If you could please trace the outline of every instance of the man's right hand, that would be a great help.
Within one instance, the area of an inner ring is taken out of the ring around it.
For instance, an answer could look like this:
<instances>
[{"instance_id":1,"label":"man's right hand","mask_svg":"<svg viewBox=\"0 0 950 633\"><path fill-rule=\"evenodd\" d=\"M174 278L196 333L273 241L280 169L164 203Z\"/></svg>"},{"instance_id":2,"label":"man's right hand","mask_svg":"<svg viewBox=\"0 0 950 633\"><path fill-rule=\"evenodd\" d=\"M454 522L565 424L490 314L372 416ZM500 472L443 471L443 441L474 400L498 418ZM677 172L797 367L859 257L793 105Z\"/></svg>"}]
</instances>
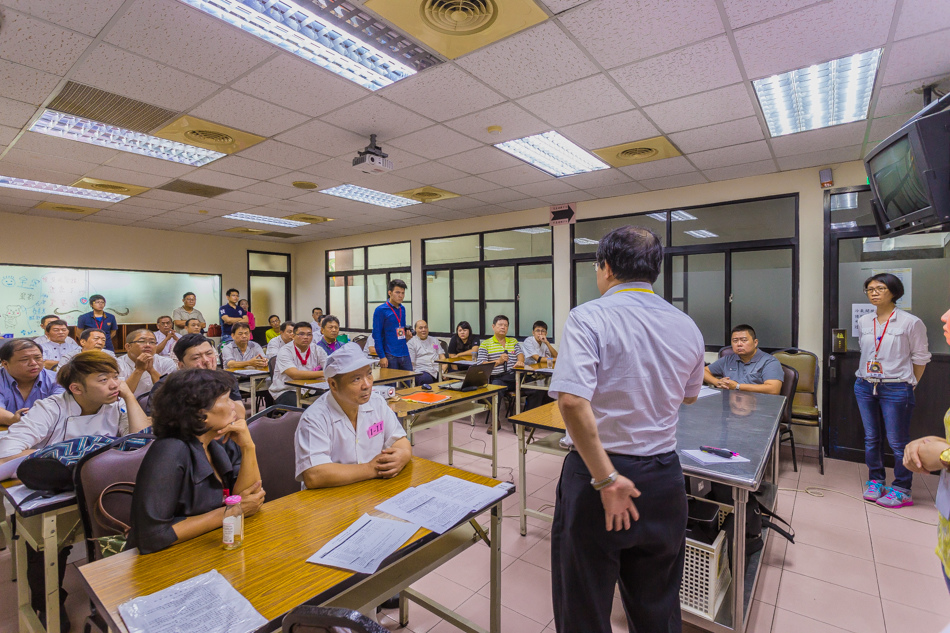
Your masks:
<instances>
[{"instance_id":1,"label":"man's right hand","mask_svg":"<svg viewBox=\"0 0 950 633\"><path fill-rule=\"evenodd\" d=\"M629 529L633 521L637 521L640 517L632 499L641 496L632 481L619 474L617 480L613 483L600 491L602 501L605 511L606 531L617 531Z\"/></svg>"},{"instance_id":2,"label":"man's right hand","mask_svg":"<svg viewBox=\"0 0 950 633\"><path fill-rule=\"evenodd\" d=\"M379 363L381 368L387 368L388 366L388 359L384 357L379 359Z\"/></svg>"},{"instance_id":3,"label":"man's right hand","mask_svg":"<svg viewBox=\"0 0 950 633\"><path fill-rule=\"evenodd\" d=\"M496 366L499 365L503 364L508 362L508 355L507 353L503 353L495 362Z\"/></svg>"},{"instance_id":4,"label":"man's right hand","mask_svg":"<svg viewBox=\"0 0 950 633\"><path fill-rule=\"evenodd\" d=\"M21 420L22 414L26 413L30 408L22 408L17 410L14 414L6 424L11 425Z\"/></svg>"},{"instance_id":5,"label":"man's right hand","mask_svg":"<svg viewBox=\"0 0 950 633\"><path fill-rule=\"evenodd\" d=\"M145 372L149 371L151 367L152 354L148 353L143 353L134 361L135 369Z\"/></svg>"}]
</instances>

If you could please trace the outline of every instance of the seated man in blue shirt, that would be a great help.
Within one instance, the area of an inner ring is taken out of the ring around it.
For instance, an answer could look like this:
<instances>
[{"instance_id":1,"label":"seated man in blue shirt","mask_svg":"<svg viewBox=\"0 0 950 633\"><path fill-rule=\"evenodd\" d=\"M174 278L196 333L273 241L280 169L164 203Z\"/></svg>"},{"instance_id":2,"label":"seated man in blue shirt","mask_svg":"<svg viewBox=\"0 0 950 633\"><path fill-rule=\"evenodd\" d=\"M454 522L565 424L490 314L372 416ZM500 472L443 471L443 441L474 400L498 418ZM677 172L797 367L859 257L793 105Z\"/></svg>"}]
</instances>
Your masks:
<instances>
[{"instance_id":1,"label":"seated man in blue shirt","mask_svg":"<svg viewBox=\"0 0 950 633\"><path fill-rule=\"evenodd\" d=\"M36 401L63 392L64 388L57 383L55 372L45 369L42 351L39 345L28 338L10 340L0 347L0 425L8 426L19 421L22 414L29 410Z\"/></svg>"},{"instance_id":2,"label":"seated man in blue shirt","mask_svg":"<svg viewBox=\"0 0 950 633\"><path fill-rule=\"evenodd\" d=\"M731 336L732 353L727 353L704 369L704 382L711 386L724 389L737 390L778 395L781 390L784 379L784 373L780 362L774 357L758 349L758 341L754 330L751 326L743 324L733 328Z\"/></svg>"}]
</instances>

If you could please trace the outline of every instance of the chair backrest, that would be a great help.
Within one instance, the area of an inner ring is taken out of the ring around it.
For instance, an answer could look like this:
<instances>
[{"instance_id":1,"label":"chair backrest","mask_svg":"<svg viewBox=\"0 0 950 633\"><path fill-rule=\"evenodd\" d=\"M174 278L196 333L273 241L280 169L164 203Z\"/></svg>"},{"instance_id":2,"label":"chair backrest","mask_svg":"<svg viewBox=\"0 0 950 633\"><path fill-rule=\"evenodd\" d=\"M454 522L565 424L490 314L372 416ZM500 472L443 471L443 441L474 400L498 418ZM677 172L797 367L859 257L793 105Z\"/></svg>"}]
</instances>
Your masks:
<instances>
[{"instance_id":1,"label":"chair backrest","mask_svg":"<svg viewBox=\"0 0 950 633\"><path fill-rule=\"evenodd\" d=\"M146 415L150 415L150 397L151 391L144 393L136 398L138 403Z\"/></svg>"},{"instance_id":2,"label":"chair backrest","mask_svg":"<svg viewBox=\"0 0 950 633\"><path fill-rule=\"evenodd\" d=\"M733 351L731 346L725 346L719 350L719 358L721 358L729 354L734 354L734 351Z\"/></svg>"},{"instance_id":3,"label":"chair backrest","mask_svg":"<svg viewBox=\"0 0 950 633\"><path fill-rule=\"evenodd\" d=\"M248 429L256 447L256 452L264 490L268 501L274 500L300 490L300 484L295 478L295 434L303 409L288 406L276 405L258 413L248 423ZM279 411L283 414L273 419L268 415Z\"/></svg>"},{"instance_id":4,"label":"chair backrest","mask_svg":"<svg viewBox=\"0 0 950 633\"><path fill-rule=\"evenodd\" d=\"M366 344L368 340L368 335L359 335L353 338L353 342L359 345L361 349L365 349Z\"/></svg>"},{"instance_id":5,"label":"chair backrest","mask_svg":"<svg viewBox=\"0 0 950 633\"><path fill-rule=\"evenodd\" d=\"M286 633L343 633L348 631L352 633L388 633L388 630L373 620L355 611L339 608L332 608L303 605L293 609L283 617L281 632Z\"/></svg>"},{"instance_id":6,"label":"chair backrest","mask_svg":"<svg viewBox=\"0 0 950 633\"><path fill-rule=\"evenodd\" d=\"M820 366L817 356L811 352L795 348L790 348L776 352L772 355L782 364L796 369L799 375L799 379L796 392L794 396L795 403L807 406L817 406L817 399L816 394L818 382L820 378Z\"/></svg>"},{"instance_id":7,"label":"chair backrest","mask_svg":"<svg viewBox=\"0 0 950 633\"><path fill-rule=\"evenodd\" d=\"M782 413L781 422L786 425L791 422L792 399L793 400L799 379L799 373L795 368L782 364L784 376L783 382L780 394L786 398Z\"/></svg>"},{"instance_id":8,"label":"chair backrest","mask_svg":"<svg viewBox=\"0 0 950 633\"><path fill-rule=\"evenodd\" d=\"M268 371L270 379L273 380L274 373L277 359L277 357L275 356L268 359Z\"/></svg>"}]
</instances>

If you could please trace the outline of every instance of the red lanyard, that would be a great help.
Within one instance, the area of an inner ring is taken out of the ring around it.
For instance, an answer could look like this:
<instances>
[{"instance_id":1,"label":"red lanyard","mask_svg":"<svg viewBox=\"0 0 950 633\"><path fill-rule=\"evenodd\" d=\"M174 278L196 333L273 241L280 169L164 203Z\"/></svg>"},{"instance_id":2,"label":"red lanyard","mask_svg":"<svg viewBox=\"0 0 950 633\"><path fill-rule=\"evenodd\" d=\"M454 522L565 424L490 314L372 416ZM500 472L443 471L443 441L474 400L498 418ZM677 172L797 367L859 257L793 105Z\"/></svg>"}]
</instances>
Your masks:
<instances>
[{"instance_id":1,"label":"red lanyard","mask_svg":"<svg viewBox=\"0 0 950 633\"><path fill-rule=\"evenodd\" d=\"M94 322L97 328L97 329L102 330L103 326L105 322L105 315L103 315L103 317L97 319L95 316L93 316Z\"/></svg>"},{"instance_id":2,"label":"red lanyard","mask_svg":"<svg viewBox=\"0 0 950 633\"><path fill-rule=\"evenodd\" d=\"M294 346L294 350L297 356L297 357L304 366L304 368L309 370L308 364L311 352L310 348L308 346L306 357L301 356L299 349Z\"/></svg>"},{"instance_id":3,"label":"red lanyard","mask_svg":"<svg viewBox=\"0 0 950 633\"><path fill-rule=\"evenodd\" d=\"M881 337L877 339L876 332L876 328L878 321L875 315L874 322L874 335L877 342L875 348L875 359L879 358L878 357L878 352L881 345L892 316L894 315L894 311L892 311L887 320L883 329Z\"/></svg>"},{"instance_id":4,"label":"red lanyard","mask_svg":"<svg viewBox=\"0 0 950 633\"><path fill-rule=\"evenodd\" d=\"M397 322L397 329L402 327L402 321L399 313L398 315L396 311L392 305L388 300L386 303L390 309L394 316ZM401 314L401 309L400 312Z\"/></svg>"}]
</instances>

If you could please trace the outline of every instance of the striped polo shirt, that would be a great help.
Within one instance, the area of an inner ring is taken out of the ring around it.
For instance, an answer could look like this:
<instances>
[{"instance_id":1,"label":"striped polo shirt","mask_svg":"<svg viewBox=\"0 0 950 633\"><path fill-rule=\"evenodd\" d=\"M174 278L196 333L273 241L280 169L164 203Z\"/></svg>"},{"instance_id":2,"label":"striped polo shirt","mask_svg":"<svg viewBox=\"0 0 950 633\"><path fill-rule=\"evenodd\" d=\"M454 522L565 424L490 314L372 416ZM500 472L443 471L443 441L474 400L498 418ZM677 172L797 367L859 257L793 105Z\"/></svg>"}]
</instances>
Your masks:
<instances>
[{"instance_id":1,"label":"striped polo shirt","mask_svg":"<svg viewBox=\"0 0 950 633\"><path fill-rule=\"evenodd\" d=\"M506 337L504 343L499 343L494 336L481 343L476 359L478 363L490 362L494 362L504 353L508 353L508 359L505 364L496 366L492 371L492 375L498 375L512 370L517 361L517 355L522 353L521 345L514 337Z\"/></svg>"}]
</instances>

